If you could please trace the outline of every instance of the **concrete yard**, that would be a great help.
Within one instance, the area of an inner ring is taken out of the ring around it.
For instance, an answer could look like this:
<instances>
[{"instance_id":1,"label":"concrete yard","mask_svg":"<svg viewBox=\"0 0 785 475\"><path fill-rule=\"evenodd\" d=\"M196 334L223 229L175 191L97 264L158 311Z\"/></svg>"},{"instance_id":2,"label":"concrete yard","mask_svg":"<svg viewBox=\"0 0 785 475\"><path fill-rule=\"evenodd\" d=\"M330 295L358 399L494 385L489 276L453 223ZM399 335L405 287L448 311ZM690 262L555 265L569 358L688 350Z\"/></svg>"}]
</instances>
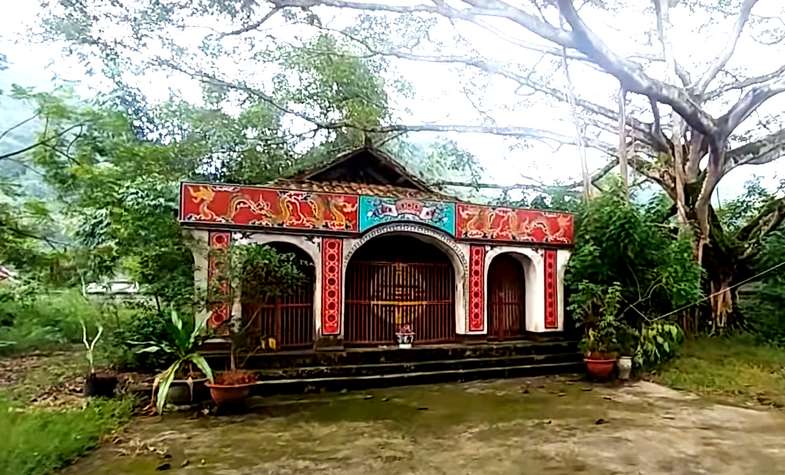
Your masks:
<instances>
[{"instance_id":1,"label":"concrete yard","mask_svg":"<svg viewBox=\"0 0 785 475\"><path fill-rule=\"evenodd\" d=\"M445 474L483 473L491 474L785 474L785 414L776 410L752 409L719 404L643 381L619 387L596 385L568 376L406 387L354 392L255 399L251 413L215 417L198 414L179 414L138 419L114 439L64 472L70 474L150 474L159 470L179 474L398 474L402 473Z\"/></svg>"}]
</instances>

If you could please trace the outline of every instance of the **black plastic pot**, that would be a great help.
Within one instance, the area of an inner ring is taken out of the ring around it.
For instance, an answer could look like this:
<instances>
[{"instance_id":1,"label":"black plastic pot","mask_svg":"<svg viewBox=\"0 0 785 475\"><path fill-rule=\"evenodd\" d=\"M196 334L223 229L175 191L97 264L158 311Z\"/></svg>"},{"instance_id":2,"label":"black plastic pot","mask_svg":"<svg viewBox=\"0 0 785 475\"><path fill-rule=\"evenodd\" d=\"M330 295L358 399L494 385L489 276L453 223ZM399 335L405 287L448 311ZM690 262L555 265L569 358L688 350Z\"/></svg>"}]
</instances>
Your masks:
<instances>
[{"instance_id":1,"label":"black plastic pot","mask_svg":"<svg viewBox=\"0 0 785 475\"><path fill-rule=\"evenodd\" d=\"M118 379L116 375L103 373L91 373L86 376L84 387L84 395L88 397L113 397L118 383Z\"/></svg>"}]
</instances>

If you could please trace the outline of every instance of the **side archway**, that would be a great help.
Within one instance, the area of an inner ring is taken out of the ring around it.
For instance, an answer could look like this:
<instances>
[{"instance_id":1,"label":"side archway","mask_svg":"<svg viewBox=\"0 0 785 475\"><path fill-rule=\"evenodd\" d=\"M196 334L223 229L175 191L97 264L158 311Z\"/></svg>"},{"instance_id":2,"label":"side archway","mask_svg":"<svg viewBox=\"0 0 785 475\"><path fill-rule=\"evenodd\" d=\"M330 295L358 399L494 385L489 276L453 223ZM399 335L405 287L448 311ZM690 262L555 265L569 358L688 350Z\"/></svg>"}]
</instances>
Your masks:
<instances>
[{"instance_id":1,"label":"side archway","mask_svg":"<svg viewBox=\"0 0 785 475\"><path fill-rule=\"evenodd\" d=\"M487 326L491 338L493 325L498 325L497 331L501 333L497 338L519 338L529 332L541 332L544 328L544 267L542 251L530 248L510 246L499 246L491 249L486 255L485 274L485 281L487 300L486 310ZM497 323L493 323L492 306L494 298L492 284L494 280L507 282L503 285L508 293L497 296ZM505 276L492 275L494 262L503 262ZM522 306L512 301L521 299L525 302ZM519 319L523 310L523 320L520 326ZM518 295L510 295L515 291ZM516 331L518 335L511 334ZM522 281L515 281L522 278Z\"/></svg>"},{"instance_id":2,"label":"side archway","mask_svg":"<svg viewBox=\"0 0 785 475\"><path fill-rule=\"evenodd\" d=\"M251 296L259 294L242 291L254 287L254 272L244 275L238 286L240 290L232 313L242 316L236 324L242 325L253 340L270 343L270 339L274 340L276 348L283 349L305 348L312 346L317 332L317 321L319 304L319 261L314 259L312 252L308 252L308 246L301 245L305 241L301 238L290 236L251 235L235 240L238 245L266 245L277 251L294 254L296 262L305 279L303 283L289 294L273 299L264 299Z\"/></svg>"}]
</instances>

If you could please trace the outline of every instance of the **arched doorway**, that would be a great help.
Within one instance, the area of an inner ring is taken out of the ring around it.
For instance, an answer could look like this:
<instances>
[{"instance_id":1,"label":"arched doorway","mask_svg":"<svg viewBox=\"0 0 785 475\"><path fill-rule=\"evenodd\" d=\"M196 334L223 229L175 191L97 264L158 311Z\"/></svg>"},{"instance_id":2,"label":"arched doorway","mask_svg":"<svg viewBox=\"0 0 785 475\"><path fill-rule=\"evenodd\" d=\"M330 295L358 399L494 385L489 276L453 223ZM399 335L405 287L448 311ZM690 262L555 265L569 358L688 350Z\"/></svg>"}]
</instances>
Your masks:
<instances>
[{"instance_id":1,"label":"arched doorway","mask_svg":"<svg viewBox=\"0 0 785 475\"><path fill-rule=\"evenodd\" d=\"M290 349L303 348L312 346L315 332L313 307L314 297L315 271L314 263L308 254L296 245L280 242L262 244L282 253L292 253L295 264L305 277L302 283L283 296L263 300L243 292L242 288L251 288L254 284L254 271L247 272L243 277L240 295L242 306L242 317L245 333L250 341L259 342L269 345L272 338L275 349Z\"/></svg>"},{"instance_id":2,"label":"arched doorway","mask_svg":"<svg viewBox=\"0 0 785 475\"><path fill-rule=\"evenodd\" d=\"M488 269L488 322L489 328L488 337L494 339L506 339L519 338L525 336L526 323L525 278L524 267L517 256L510 253L502 253L493 258Z\"/></svg>"},{"instance_id":3,"label":"arched doorway","mask_svg":"<svg viewBox=\"0 0 785 475\"><path fill-rule=\"evenodd\" d=\"M415 344L447 342L455 340L455 271L449 258L441 249L415 237L395 234L377 237L367 242L351 256L346 272L345 325L344 340L347 344L364 345L385 345L394 343L396 330L400 325L409 324L415 334Z\"/></svg>"}]
</instances>

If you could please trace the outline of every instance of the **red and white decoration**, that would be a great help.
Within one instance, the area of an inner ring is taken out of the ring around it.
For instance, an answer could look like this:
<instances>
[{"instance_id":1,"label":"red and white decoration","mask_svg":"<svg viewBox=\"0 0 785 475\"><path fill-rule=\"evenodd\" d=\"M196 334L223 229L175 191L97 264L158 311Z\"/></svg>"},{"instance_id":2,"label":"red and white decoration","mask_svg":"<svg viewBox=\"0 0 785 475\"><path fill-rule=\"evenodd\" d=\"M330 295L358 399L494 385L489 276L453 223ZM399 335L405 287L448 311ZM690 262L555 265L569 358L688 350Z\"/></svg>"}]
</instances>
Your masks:
<instances>
[{"instance_id":1,"label":"red and white decoration","mask_svg":"<svg viewBox=\"0 0 785 475\"><path fill-rule=\"evenodd\" d=\"M342 264L342 257L343 253L342 246L343 240L334 238L324 238L322 241L322 318L321 322L323 335L336 335L340 334L341 326L341 307L342 284L341 280Z\"/></svg>"},{"instance_id":2,"label":"red and white decoration","mask_svg":"<svg viewBox=\"0 0 785 475\"><path fill-rule=\"evenodd\" d=\"M482 332L484 329L485 315L484 281L485 251L485 246L472 245L470 248L469 271L469 332Z\"/></svg>"},{"instance_id":3,"label":"red and white decoration","mask_svg":"<svg viewBox=\"0 0 785 475\"><path fill-rule=\"evenodd\" d=\"M553 250L545 250L544 255L544 272L545 306L545 329L558 329L558 315L559 311L558 302L558 292L557 259L557 251Z\"/></svg>"},{"instance_id":4,"label":"red and white decoration","mask_svg":"<svg viewBox=\"0 0 785 475\"><path fill-rule=\"evenodd\" d=\"M208 286L210 307L209 326L214 329L219 327L229 320L231 304L228 300L230 293L230 284L226 267L228 258L228 251L231 240L231 234L228 232L209 232L209 239L208 270Z\"/></svg>"}]
</instances>

